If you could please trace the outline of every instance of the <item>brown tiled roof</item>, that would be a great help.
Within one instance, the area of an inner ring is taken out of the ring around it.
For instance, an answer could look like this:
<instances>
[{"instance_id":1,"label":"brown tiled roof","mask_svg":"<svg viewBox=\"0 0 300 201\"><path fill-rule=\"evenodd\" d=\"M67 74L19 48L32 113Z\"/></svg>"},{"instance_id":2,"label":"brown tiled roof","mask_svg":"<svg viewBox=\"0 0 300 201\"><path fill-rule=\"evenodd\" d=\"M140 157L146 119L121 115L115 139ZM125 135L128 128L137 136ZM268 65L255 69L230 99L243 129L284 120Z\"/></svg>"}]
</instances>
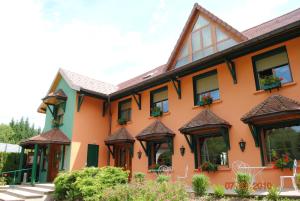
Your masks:
<instances>
[{"instance_id":1,"label":"brown tiled roof","mask_svg":"<svg viewBox=\"0 0 300 201\"><path fill-rule=\"evenodd\" d=\"M61 130L57 128L53 128L53 129L38 135L30 138L21 142L20 145L25 145L42 144L70 144L70 140L69 139Z\"/></svg>"},{"instance_id":2,"label":"brown tiled roof","mask_svg":"<svg viewBox=\"0 0 300 201\"><path fill-rule=\"evenodd\" d=\"M109 145L110 144L123 143L130 142L128 143L133 143L135 140L130 134L127 130L127 129L123 127L121 128L111 135L105 140L105 144Z\"/></svg>"},{"instance_id":3,"label":"brown tiled roof","mask_svg":"<svg viewBox=\"0 0 300 201\"><path fill-rule=\"evenodd\" d=\"M117 90L117 87L111 84L107 83L91 78L63 69L60 69L59 72L69 85L71 88L77 91L78 91L81 89L89 90L90 91L99 93L104 94L109 94Z\"/></svg>"},{"instance_id":4,"label":"brown tiled roof","mask_svg":"<svg viewBox=\"0 0 300 201\"><path fill-rule=\"evenodd\" d=\"M226 121L218 116L210 110L208 109L204 109L190 121L180 128L179 131L185 134L191 131L198 131L202 129L215 128L227 127L227 128L232 126Z\"/></svg>"},{"instance_id":5,"label":"brown tiled roof","mask_svg":"<svg viewBox=\"0 0 300 201\"><path fill-rule=\"evenodd\" d=\"M167 65L162 65L160 66L155 68L147 72L133 78L121 83L117 85L119 91L120 90L121 90L134 85L144 81L150 78L156 77L157 76L165 72L165 66Z\"/></svg>"},{"instance_id":6,"label":"brown tiled roof","mask_svg":"<svg viewBox=\"0 0 300 201\"><path fill-rule=\"evenodd\" d=\"M295 10L278 17L266 22L251 28L244 31L242 33L250 39L272 31L278 28L285 26L289 24L300 20L300 8L299 8Z\"/></svg>"},{"instance_id":7,"label":"brown tiled roof","mask_svg":"<svg viewBox=\"0 0 300 201\"><path fill-rule=\"evenodd\" d=\"M243 122L248 123L252 120L256 118L268 116L273 115L277 115L293 113L300 113L300 103L292 99L279 95L273 95L264 100L263 102L256 106L243 116L241 119Z\"/></svg>"},{"instance_id":8,"label":"brown tiled roof","mask_svg":"<svg viewBox=\"0 0 300 201\"><path fill-rule=\"evenodd\" d=\"M172 130L165 126L161 121L157 120L156 120L152 123L138 134L136 137L136 139L141 140L161 139L167 137L173 137L175 134Z\"/></svg>"}]
</instances>

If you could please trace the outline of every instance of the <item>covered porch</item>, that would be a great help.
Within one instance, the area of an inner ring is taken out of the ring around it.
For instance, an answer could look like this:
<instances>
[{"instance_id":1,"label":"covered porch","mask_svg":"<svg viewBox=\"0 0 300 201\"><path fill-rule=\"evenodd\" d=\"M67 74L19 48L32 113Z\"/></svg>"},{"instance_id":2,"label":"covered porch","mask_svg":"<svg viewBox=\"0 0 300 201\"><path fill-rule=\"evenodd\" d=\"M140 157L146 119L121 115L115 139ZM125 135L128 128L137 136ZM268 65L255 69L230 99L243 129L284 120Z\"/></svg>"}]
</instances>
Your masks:
<instances>
[{"instance_id":1,"label":"covered porch","mask_svg":"<svg viewBox=\"0 0 300 201\"><path fill-rule=\"evenodd\" d=\"M53 181L59 172L65 169L64 164L65 164L66 146L70 146L70 141L66 135L58 128L54 128L37 136L35 136L21 142L20 145L22 147L21 152L19 165L19 169L17 175L17 183L24 183L30 182L32 186L36 183L40 183L53 182Z\"/></svg>"}]
</instances>

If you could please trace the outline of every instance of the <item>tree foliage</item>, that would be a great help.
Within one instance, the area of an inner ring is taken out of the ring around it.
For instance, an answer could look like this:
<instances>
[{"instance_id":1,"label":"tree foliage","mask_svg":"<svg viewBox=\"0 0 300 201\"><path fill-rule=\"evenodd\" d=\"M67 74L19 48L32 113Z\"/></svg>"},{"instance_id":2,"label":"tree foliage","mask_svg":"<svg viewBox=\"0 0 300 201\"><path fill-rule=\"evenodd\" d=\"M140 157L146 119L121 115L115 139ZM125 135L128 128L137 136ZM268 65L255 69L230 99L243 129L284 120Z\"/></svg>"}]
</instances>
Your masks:
<instances>
[{"instance_id":1,"label":"tree foliage","mask_svg":"<svg viewBox=\"0 0 300 201\"><path fill-rule=\"evenodd\" d=\"M0 124L0 142L5 143L7 143L16 144L25 139L27 139L33 136L38 134L41 131L40 128L36 128L34 124L30 124L28 118L24 119L23 117L18 121L14 121L16 120L12 119L9 124L10 125Z\"/></svg>"}]
</instances>

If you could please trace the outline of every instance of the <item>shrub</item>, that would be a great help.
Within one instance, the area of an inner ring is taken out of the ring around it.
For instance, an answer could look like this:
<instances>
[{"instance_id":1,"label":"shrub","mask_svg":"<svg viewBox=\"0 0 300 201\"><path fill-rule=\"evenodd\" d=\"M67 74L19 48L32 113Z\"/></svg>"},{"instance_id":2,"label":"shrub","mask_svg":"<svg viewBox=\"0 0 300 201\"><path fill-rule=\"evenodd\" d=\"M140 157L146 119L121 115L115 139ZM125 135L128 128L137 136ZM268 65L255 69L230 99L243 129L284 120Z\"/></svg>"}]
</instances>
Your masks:
<instances>
[{"instance_id":1,"label":"shrub","mask_svg":"<svg viewBox=\"0 0 300 201\"><path fill-rule=\"evenodd\" d=\"M198 175L194 175L192 179L192 187L194 191L196 196L203 196L206 192L207 189L209 185L209 178L203 174L196 174Z\"/></svg>"},{"instance_id":2,"label":"shrub","mask_svg":"<svg viewBox=\"0 0 300 201\"><path fill-rule=\"evenodd\" d=\"M236 185L234 191L239 195L237 196L244 197L248 197L251 193L251 179L252 179L250 174L244 173L237 173L236 178Z\"/></svg>"},{"instance_id":3,"label":"shrub","mask_svg":"<svg viewBox=\"0 0 300 201\"><path fill-rule=\"evenodd\" d=\"M6 181L5 177L0 177L0 186L5 186L6 185Z\"/></svg>"},{"instance_id":4,"label":"shrub","mask_svg":"<svg viewBox=\"0 0 300 201\"><path fill-rule=\"evenodd\" d=\"M188 195L183 185L179 183L171 183L167 182L159 183L155 181L148 181L142 184L140 183L134 183L126 185L118 185L104 190L103 195L101 200L104 201L167 201L165 200L172 201L188 201Z\"/></svg>"},{"instance_id":5,"label":"shrub","mask_svg":"<svg viewBox=\"0 0 300 201\"><path fill-rule=\"evenodd\" d=\"M134 178L135 182L142 183L145 181L145 174L141 172L138 172L134 174Z\"/></svg>"},{"instance_id":6,"label":"shrub","mask_svg":"<svg viewBox=\"0 0 300 201\"><path fill-rule=\"evenodd\" d=\"M277 187L272 186L272 187L268 189L267 200L272 201L278 201L280 198L279 193L280 195L280 193Z\"/></svg>"},{"instance_id":7,"label":"shrub","mask_svg":"<svg viewBox=\"0 0 300 201\"><path fill-rule=\"evenodd\" d=\"M68 173L61 173L56 178L54 182L55 186L54 197L58 200L83 200L87 201L92 200L99 200L101 197L104 189L109 188L118 184L126 184L128 180L128 172L123 171L121 168L112 167L108 167L98 168L90 167L92 168L86 168L81 170L75 171Z\"/></svg>"},{"instance_id":8,"label":"shrub","mask_svg":"<svg viewBox=\"0 0 300 201\"><path fill-rule=\"evenodd\" d=\"M170 177L165 175L159 175L156 179L157 182L159 183L168 182L170 179Z\"/></svg>"},{"instance_id":9,"label":"shrub","mask_svg":"<svg viewBox=\"0 0 300 201\"><path fill-rule=\"evenodd\" d=\"M296 183L299 190L300 188L300 174L297 174L296 177Z\"/></svg>"},{"instance_id":10,"label":"shrub","mask_svg":"<svg viewBox=\"0 0 300 201\"><path fill-rule=\"evenodd\" d=\"M224 187L221 185L216 185L214 188L214 192L213 196L220 199L220 198L224 197L225 191Z\"/></svg>"}]
</instances>

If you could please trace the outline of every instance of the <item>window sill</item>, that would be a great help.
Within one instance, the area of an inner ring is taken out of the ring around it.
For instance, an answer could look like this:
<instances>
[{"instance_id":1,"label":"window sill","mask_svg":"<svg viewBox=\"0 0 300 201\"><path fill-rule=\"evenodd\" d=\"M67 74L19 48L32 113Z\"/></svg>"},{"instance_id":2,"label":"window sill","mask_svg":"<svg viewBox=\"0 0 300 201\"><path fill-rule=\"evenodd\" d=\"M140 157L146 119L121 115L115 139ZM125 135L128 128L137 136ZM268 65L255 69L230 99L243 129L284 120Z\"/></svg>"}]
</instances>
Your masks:
<instances>
[{"instance_id":1,"label":"window sill","mask_svg":"<svg viewBox=\"0 0 300 201\"><path fill-rule=\"evenodd\" d=\"M167 113L163 113L161 116L155 117L151 116L147 118L149 119L159 118L170 115L172 113L169 112L165 112Z\"/></svg>"},{"instance_id":2,"label":"window sill","mask_svg":"<svg viewBox=\"0 0 300 201\"><path fill-rule=\"evenodd\" d=\"M131 120L129 121L127 121L126 124L124 124L122 125L117 122L118 125L121 126L125 126L133 123L132 122Z\"/></svg>"},{"instance_id":3,"label":"window sill","mask_svg":"<svg viewBox=\"0 0 300 201\"><path fill-rule=\"evenodd\" d=\"M202 106L196 105L197 106L193 106L192 109L196 109L203 108L206 106ZM215 102L214 100L212 104L217 104L222 103L222 100L215 100Z\"/></svg>"},{"instance_id":4,"label":"window sill","mask_svg":"<svg viewBox=\"0 0 300 201\"><path fill-rule=\"evenodd\" d=\"M294 82L292 82L284 84L280 87L283 88L296 85L298 83ZM263 90L260 90L256 91L253 93L254 95L264 93L271 93L268 91ZM274 90L276 90L275 88Z\"/></svg>"}]
</instances>

